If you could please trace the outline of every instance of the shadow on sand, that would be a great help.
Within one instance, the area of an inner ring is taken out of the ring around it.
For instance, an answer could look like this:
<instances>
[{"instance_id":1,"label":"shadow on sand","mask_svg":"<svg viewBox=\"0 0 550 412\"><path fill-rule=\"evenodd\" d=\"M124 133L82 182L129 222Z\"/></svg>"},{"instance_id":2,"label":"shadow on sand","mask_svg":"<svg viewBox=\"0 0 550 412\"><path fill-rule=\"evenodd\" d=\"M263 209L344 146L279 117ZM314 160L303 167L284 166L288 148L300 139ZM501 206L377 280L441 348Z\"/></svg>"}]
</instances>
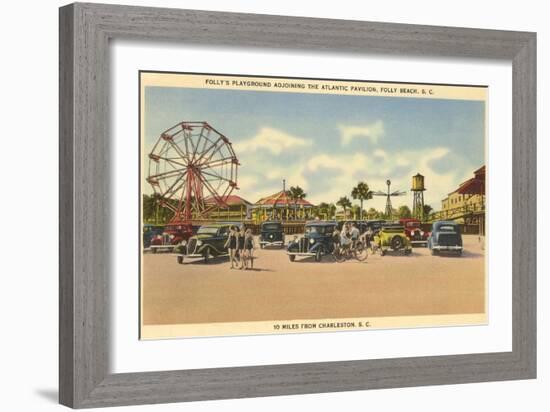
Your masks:
<instances>
[{"instance_id":1,"label":"shadow on sand","mask_svg":"<svg viewBox=\"0 0 550 412\"><path fill-rule=\"evenodd\" d=\"M230 270L229 263L229 256L220 256L218 257L211 257L208 261L208 263L205 263L204 259L200 258L190 259L182 263L182 265L218 265L223 264L227 265L227 269ZM241 269L244 271L267 272L271 272L275 271L270 269L256 268L250 268L246 269ZM242 270L237 267L232 270ZM254 260L259 259L256 257L254 257Z\"/></svg>"},{"instance_id":2,"label":"shadow on sand","mask_svg":"<svg viewBox=\"0 0 550 412\"><path fill-rule=\"evenodd\" d=\"M479 258L485 256L481 253L478 253L465 250L460 255L456 253L450 252L441 252L437 255L434 256L444 258L467 259L472 259Z\"/></svg>"},{"instance_id":3,"label":"shadow on sand","mask_svg":"<svg viewBox=\"0 0 550 412\"><path fill-rule=\"evenodd\" d=\"M215 264L228 263L229 261L229 256L225 255L226 256L210 257L207 263L206 264L204 258L184 258L182 265L208 265Z\"/></svg>"},{"instance_id":4,"label":"shadow on sand","mask_svg":"<svg viewBox=\"0 0 550 412\"><path fill-rule=\"evenodd\" d=\"M331 255L324 255L319 262L315 261L315 256L297 257L296 258L293 263L310 263L321 264L336 263L336 262L335 258Z\"/></svg>"},{"instance_id":5,"label":"shadow on sand","mask_svg":"<svg viewBox=\"0 0 550 412\"><path fill-rule=\"evenodd\" d=\"M275 271L271 269L257 268L250 268L246 269L233 269L236 270L246 272L273 272Z\"/></svg>"},{"instance_id":6,"label":"shadow on sand","mask_svg":"<svg viewBox=\"0 0 550 412\"><path fill-rule=\"evenodd\" d=\"M411 253L407 254L406 254L402 251L386 251L383 257L388 256L407 257L411 257L420 256L419 254L415 254L414 249ZM375 254L372 254L371 252L370 256L376 255L381 256L382 256L378 250Z\"/></svg>"}]
</instances>

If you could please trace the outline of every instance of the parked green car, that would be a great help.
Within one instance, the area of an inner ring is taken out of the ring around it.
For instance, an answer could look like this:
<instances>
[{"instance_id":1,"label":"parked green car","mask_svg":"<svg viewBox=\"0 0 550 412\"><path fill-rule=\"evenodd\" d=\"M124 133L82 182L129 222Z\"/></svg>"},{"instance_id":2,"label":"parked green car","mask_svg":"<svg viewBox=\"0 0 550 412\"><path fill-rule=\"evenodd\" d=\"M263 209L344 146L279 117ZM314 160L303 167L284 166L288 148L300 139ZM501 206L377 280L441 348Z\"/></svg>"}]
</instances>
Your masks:
<instances>
[{"instance_id":1,"label":"parked green car","mask_svg":"<svg viewBox=\"0 0 550 412\"><path fill-rule=\"evenodd\" d=\"M225 246L231 226L241 227L242 223L215 223L201 226L198 230L196 235L192 236L188 241L183 241L176 249L178 263L183 264L184 259L197 258L203 258L205 264L213 257L224 256L228 255L228 250Z\"/></svg>"},{"instance_id":2,"label":"parked green car","mask_svg":"<svg viewBox=\"0 0 550 412\"><path fill-rule=\"evenodd\" d=\"M406 235L404 227L398 224L383 225L381 229L374 237L373 242L371 242L373 252L380 251L380 253L383 257L388 251L401 252L407 255L412 252L411 242Z\"/></svg>"}]
</instances>

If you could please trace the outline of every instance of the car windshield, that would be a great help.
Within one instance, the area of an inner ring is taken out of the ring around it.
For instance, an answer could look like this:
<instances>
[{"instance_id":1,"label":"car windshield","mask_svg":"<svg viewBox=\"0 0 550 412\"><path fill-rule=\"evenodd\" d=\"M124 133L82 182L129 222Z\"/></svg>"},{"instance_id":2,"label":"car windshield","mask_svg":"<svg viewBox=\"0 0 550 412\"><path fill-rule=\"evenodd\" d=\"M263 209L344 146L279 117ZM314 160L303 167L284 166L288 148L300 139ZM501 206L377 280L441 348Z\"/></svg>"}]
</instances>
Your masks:
<instances>
[{"instance_id":1,"label":"car windshield","mask_svg":"<svg viewBox=\"0 0 550 412\"><path fill-rule=\"evenodd\" d=\"M198 234L213 234L213 235L217 234L218 230L218 227L215 227L204 226L200 227L197 233Z\"/></svg>"},{"instance_id":2,"label":"car windshield","mask_svg":"<svg viewBox=\"0 0 550 412\"><path fill-rule=\"evenodd\" d=\"M305 229L305 233L308 234L316 234L314 233L320 234L331 233L333 228L331 227L333 226L307 226Z\"/></svg>"},{"instance_id":3,"label":"car windshield","mask_svg":"<svg viewBox=\"0 0 550 412\"><path fill-rule=\"evenodd\" d=\"M440 231L445 231L454 232L455 230L455 226L449 225L443 225L438 227Z\"/></svg>"},{"instance_id":4,"label":"car windshield","mask_svg":"<svg viewBox=\"0 0 550 412\"><path fill-rule=\"evenodd\" d=\"M281 230L281 225L276 223L272 223L274 224L263 224L262 226L262 230L268 231L272 231Z\"/></svg>"}]
</instances>

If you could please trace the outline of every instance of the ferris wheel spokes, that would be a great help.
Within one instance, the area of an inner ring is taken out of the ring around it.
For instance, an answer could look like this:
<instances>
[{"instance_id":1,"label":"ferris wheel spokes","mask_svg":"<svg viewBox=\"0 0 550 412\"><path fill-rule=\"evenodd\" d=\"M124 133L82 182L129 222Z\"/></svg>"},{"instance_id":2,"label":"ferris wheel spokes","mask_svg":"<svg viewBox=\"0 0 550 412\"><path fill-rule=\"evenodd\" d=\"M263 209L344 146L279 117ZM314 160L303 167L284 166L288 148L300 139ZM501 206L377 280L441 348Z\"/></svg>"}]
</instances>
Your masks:
<instances>
[{"instance_id":1,"label":"ferris wheel spokes","mask_svg":"<svg viewBox=\"0 0 550 412\"><path fill-rule=\"evenodd\" d=\"M203 218L217 206L225 206L225 201L231 192L237 188L237 171L239 163L228 139L205 122L180 122L162 133L149 154L149 173L147 179L162 202L173 214L172 221L184 221L188 223L194 218ZM214 203L205 201L206 197L214 199Z\"/></svg>"}]
</instances>

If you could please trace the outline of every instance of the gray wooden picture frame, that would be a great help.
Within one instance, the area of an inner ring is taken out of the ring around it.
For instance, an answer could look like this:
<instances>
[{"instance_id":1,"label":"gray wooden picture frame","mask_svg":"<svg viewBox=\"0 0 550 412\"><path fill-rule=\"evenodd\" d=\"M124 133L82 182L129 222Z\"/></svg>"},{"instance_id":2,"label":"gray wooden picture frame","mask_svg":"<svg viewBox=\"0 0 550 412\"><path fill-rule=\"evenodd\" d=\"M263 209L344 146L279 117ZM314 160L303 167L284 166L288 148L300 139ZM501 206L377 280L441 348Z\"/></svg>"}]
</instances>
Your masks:
<instances>
[{"instance_id":1,"label":"gray wooden picture frame","mask_svg":"<svg viewBox=\"0 0 550 412\"><path fill-rule=\"evenodd\" d=\"M60 8L60 202L59 397L62 404L76 408L298 394L536 378L536 33L305 18L77 3ZM513 348L510 352L260 366L117 374L109 373L108 273L109 267L107 215L109 175L109 43L110 39L135 39L183 42L187 44L241 46L263 48L468 58L489 58L510 61L513 67L513 220Z\"/></svg>"}]
</instances>

